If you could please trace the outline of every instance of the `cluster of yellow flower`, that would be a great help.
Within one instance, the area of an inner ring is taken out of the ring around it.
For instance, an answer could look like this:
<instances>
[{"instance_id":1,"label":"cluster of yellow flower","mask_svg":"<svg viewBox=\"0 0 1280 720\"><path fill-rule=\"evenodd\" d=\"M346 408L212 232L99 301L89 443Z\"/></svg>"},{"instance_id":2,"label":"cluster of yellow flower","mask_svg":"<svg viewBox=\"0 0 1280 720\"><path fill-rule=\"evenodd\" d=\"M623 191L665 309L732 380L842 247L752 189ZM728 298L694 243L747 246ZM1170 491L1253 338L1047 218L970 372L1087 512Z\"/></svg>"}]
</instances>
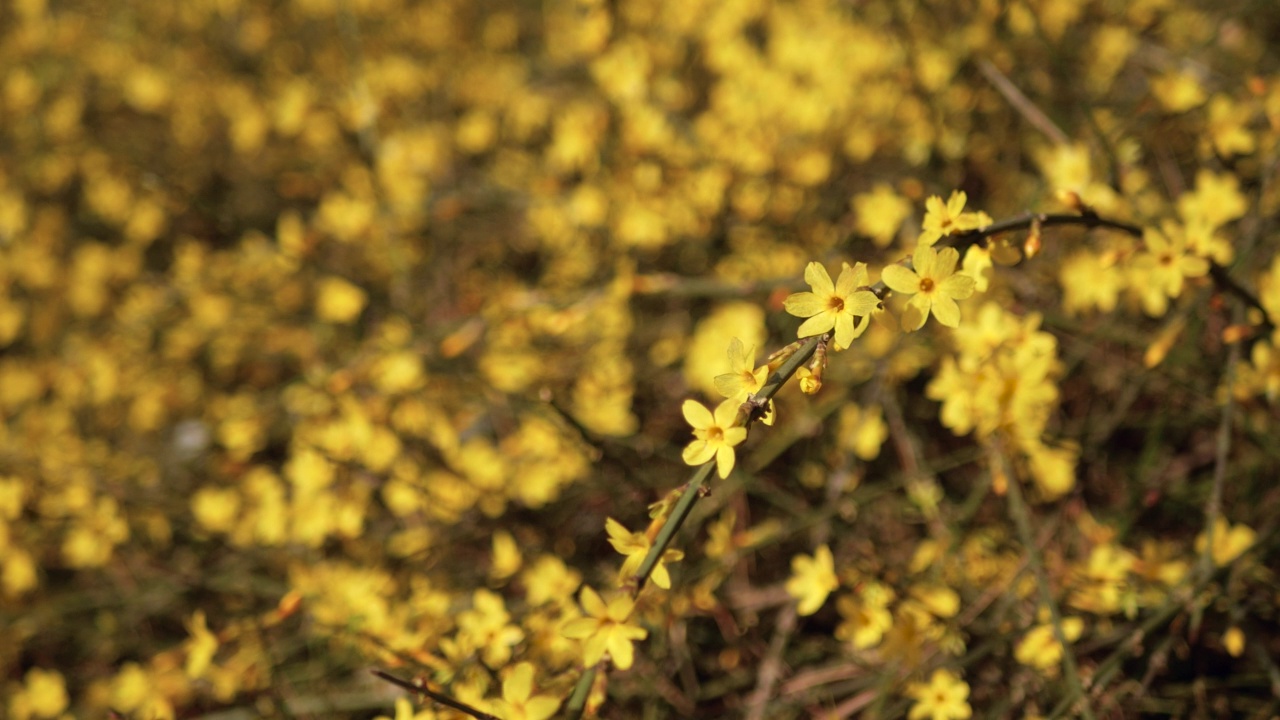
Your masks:
<instances>
[{"instance_id":1,"label":"cluster of yellow flower","mask_svg":"<svg viewBox=\"0 0 1280 720\"><path fill-rule=\"evenodd\" d=\"M1277 206L1280 86L1266 24L1186 0L998 2L603 0L324 0L95 3L17 0L0 10L0 676L0 715L26 720L116 713L155 720L235 707L306 716L347 690L384 713L392 701L345 679L375 663L413 672L467 704L509 720L667 702L704 713L784 714L874 696L913 700L912 717L963 717L992 698L993 676L1041 704L1073 690L1046 678L1084 649L1061 645L1194 596L1212 642L1247 660L1245 627L1269 580L1251 556L1254 521L1268 512L1256 489L1222 480L1211 494L1201 421L1238 409L1229 479L1264 467L1280 388L1280 265L1265 225ZM667 523L687 495L669 477L682 459L724 479L702 554L676 548ZM986 488L1013 493L1029 479L1061 534L1034 542L1005 533ZM966 207L970 197L1001 217L1057 201L1094 234L1032 220L1026 240L985 236L993 217ZM781 658L759 658L762 609L783 605L822 621L778 631ZM643 648L679 679L610 691L601 663L651 673ZM1053 598L1036 597L1020 554L1043 545ZM1025 666L1015 678L965 642L980 634ZM751 689L756 664L810 674L789 685ZM1081 531L1080 503L1128 532ZM625 525L658 487L671 489L637 532ZM1213 511L1197 544L1184 516L1208 497ZM1215 563L1243 569L1220 587L1192 571ZM854 659L863 675L842 686L821 672ZM1221 375L1221 342L1244 344L1233 374ZM791 376L812 403L770 380L808 352ZM748 422L788 419L759 442L747 442ZM397 701L396 718L458 717ZM756 355L797 323L799 342ZM1226 296L1251 306L1230 320L1219 311ZM685 398L689 388L724 398L713 407ZM1041 253L1013 274L994 269ZM615 582L610 546L626 558ZM1125 353L1148 345L1141 369Z\"/></svg>"}]
</instances>

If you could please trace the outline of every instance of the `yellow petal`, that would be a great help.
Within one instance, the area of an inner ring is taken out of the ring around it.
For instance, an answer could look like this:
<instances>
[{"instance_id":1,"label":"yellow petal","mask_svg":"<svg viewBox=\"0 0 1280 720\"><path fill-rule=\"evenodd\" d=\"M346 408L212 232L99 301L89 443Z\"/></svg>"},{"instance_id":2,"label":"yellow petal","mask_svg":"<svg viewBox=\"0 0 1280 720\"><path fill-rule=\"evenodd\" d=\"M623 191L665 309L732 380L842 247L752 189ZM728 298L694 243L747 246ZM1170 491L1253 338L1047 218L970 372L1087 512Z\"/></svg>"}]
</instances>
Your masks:
<instances>
[{"instance_id":1,"label":"yellow petal","mask_svg":"<svg viewBox=\"0 0 1280 720\"><path fill-rule=\"evenodd\" d=\"M810 262L807 266L804 274L805 280L811 287L816 294L826 296L833 294L835 289L831 279L826 269L819 262Z\"/></svg>"},{"instance_id":2,"label":"yellow petal","mask_svg":"<svg viewBox=\"0 0 1280 720\"><path fill-rule=\"evenodd\" d=\"M898 264L894 264L884 268L881 275L882 281L893 291L904 294L913 294L918 292L920 277L916 272Z\"/></svg>"},{"instance_id":3,"label":"yellow petal","mask_svg":"<svg viewBox=\"0 0 1280 720\"><path fill-rule=\"evenodd\" d=\"M815 315L807 320L797 329L797 337L807 337L824 333L829 331L834 327L835 317L834 313L824 311L821 314Z\"/></svg>"},{"instance_id":4,"label":"yellow petal","mask_svg":"<svg viewBox=\"0 0 1280 720\"><path fill-rule=\"evenodd\" d=\"M726 445L720 447L716 454L717 468L718 474L721 479L726 479L732 471L735 465L736 455L732 447Z\"/></svg>"},{"instance_id":5,"label":"yellow petal","mask_svg":"<svg viewBox=\"0 0 1280 720\"><path fill-rule=\"evenodd\" d=\"M692 466L702 465L710 460L715 455L715 448L709 443L703 440L695 440L685 447L682 453L682 457L685 463Z\"/></svg>"},{"instance_id":6,"label":"yellow petal","mask_svg":"<svg viewBox=\"0 0 1280 720\"><path fill-rule=\"evenodd\" d=\"M712 414L706 407L694 400L690 399L686 399L682 406L682 412L685 419L694 429L704 429L710 427L715 423Z\"/></svg>"},{"instance_id":7,"label":"yellow petal","mask_svg":"<svg viewBox=\"0 0 1280 720\"><path fill-rule=\"evenodd\" d=\"M827 309L825 301L813 292L802 292L790 295L784 301L784 308L788 313L798 317L810 317L823 312Z\"/></svg>"},{"instance_id":8,"label":"yellow petal","mask_svg":"<svg viewBox=\"0 0 1280 720\"><path fill-rule=\"evenodd\" d=\"M953 328L958 327L960 318L960 314L958 306L954 300L944 295L939 295L932 300L931 311L938 322L945 326Z\"/></svg>"},{"instance_id":9,"label":"yellow petal","mask_svg":"<svg viewBox=\"0 0 1280 720\"><path fill-rule=\"evenodd\" d=\"M936 253L933 277L938 278L944 278L950 276L954 271L959 259L959 252L954 248L950 247L946 247Z\"/></svg>"},{"instance_id":10,"label":"yellow petal","mask_svg":"<svg viewBox=\"0 0 1280 720\"><path fill-rule=\"evenodd\" d=\"M976 282L974 278L965 274L954 274L942 281L939 286L941 294L957 299L965 299L971 296L975 290Z\"/></svg>"}]
</instances>

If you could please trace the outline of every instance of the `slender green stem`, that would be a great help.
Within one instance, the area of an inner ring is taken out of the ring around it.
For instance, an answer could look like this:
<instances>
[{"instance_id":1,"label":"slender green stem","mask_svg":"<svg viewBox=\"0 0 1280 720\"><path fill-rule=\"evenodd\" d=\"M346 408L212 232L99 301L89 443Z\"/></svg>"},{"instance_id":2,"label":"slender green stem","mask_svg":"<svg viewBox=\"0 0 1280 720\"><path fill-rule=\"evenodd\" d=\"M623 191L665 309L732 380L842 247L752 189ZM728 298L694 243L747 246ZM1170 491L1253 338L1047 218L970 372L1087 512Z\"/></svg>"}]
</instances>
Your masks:
<instances>
[{"instance_id":1,"label":"slender green stem","mask_svg":"<svg viewBox=\"0 0 1280 720\"><path fill-rule=\"evenodd\" d=\"M1080 698L1079 714L1087 720L1094 719L1076 663L1063 630L1061 613L1054 598L1039 550L1032 531L1029 509L1022 494L1020 480L1005 468L1010 511L1027 554L1027 559L1036 579L1042 601L1049 610L1055 638L1062 649L1062 663L1065 677L1076 697ZM995 455L1004 463L1003 449L997 447Z\"/></svg>"},{"instance_id":2,"label":"slender green stem","mask_svg":"<svg viewBox=\"0 0 1280 720\"><path fill-rule=\"evenodd\" d=\"M716 466L713 459L696 468L671 513L662 527L636 573L629 582L632 593L638 595L662 556L687 518L694 503L702 493L704 486ZM759 392L754 395L756 404L763 406L776 395L781 388L795 373L799 368L811 358L822 336L815 336L807 339L800 346L766 382ZM749 415L745 421L748 425L753 421L754 415Z\"/></svg>"},{"instance_id":3,"label":"slender green stem","mask_svg":"<svg viewBox=\"0 0 1280 720\"><path fill-rule=\"evenodd\" d=\"M597 673L597 667L591 667L584 672L577 683L564 709L564 717L568 720L578 720L582 715L585 709L585 705Z\"/></svg>"}]
</instances>

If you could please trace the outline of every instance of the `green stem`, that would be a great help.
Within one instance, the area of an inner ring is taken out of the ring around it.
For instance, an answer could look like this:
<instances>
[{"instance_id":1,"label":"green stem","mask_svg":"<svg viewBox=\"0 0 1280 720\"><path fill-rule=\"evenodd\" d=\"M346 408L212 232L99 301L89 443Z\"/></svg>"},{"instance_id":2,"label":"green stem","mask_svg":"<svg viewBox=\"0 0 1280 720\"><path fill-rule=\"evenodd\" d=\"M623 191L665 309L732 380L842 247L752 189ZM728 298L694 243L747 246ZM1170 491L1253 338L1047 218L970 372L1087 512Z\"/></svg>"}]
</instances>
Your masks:
<instances>
[{"instance_id":1,"label":"green stem","mask_svg":"<svg viewBox=\"0 0 1280 720\"><path fill-rule=\"evenodd\" d=\"M578 720L583 714L586 702L597 673L597 667L592 667L585 671L577 683L565 707L564 717L568 720Z\"/></svg>"},{"instance_id":2,"label":"green stem","mask_svg":"<svg viewBox=\"0 0 1280 720\"><path fill-rule=\"evenodd\" d=\"M1009 472L1005 462L1002 448L997 448L995 454L1005 466L1010 511L1027 554L1027 559L1036 579L1042 601L1049 610L1055 638L1062 649L1062 663L1065 677L1074 695L1080 699L1079 714L1087 720L1094 719L1075 660L1063 631L1061 613L1054 598L1031 526L1030 514L1021 490L1020 479Z\"/></svg>"},{"instance_id":3,"label":"green stem","mask_svg":"<svg viewBox=\"0 0 1280 720\"><path fill-rule=\"evenodd\" d=\"M704 486L714 469L715 461L711 460L695 469L680 498L660 530L651 547L629 584L633 595L638 595L654 569L689 515L693 505L701 494ZM801 345L766 382L759 392L754 395L757 404L765 404L774 397L781 388L812 356L822 336L814 336L805 340ZM746 424L753 422L753 416L748 416Z\"/></svg>"}]
</instances>

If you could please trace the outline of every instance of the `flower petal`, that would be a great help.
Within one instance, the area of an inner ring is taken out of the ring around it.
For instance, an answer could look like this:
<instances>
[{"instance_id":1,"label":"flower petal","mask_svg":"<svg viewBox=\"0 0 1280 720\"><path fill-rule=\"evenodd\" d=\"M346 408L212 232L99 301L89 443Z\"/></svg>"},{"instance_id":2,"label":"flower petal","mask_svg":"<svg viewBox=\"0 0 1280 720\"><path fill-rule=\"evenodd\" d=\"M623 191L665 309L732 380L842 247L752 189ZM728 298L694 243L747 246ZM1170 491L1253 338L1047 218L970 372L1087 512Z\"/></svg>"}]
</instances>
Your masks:
<instances>
[{"instance_id":1,"label":"flower petal","mask_svg":"<svg viewBox=\"0 0 1280 720\"><path fill-rule=\"evenodd\" d=\"M854 293L845 299L845 312L853 315L864 316L869 314L878 307L880 300L875 294L869 291L863 290Z\"/></svg>"},{"instance_id":2,"label":"flower petal","mask_svg":"<svg viewBox=\"0 0 1280 720\"><path fill-rule=\"evenodd\" d=\"M695 440L685 447L682 453L682 457L685 463L692 466L702 465L710 460L715 455L715 447L704 440Z\"/></svg>"},{"instance_id":3,"label":"flower petal","mask_svg":"<svg viewBox=\"0 0 1280 720\"><path fill-rule=\"evenodd\" d=\"M904 332L912 332L920 329L924 324L928 316L928 310L929 304L927 299L923 296L916 296L920 299L924 300L923 307L913 299L904 310L901 317L901 327Z\"/></svg>"},{"instance_id":4,"label":"flower petal","mask_svg":"<svg viewBox=\"0 0 1280 720\"><path fill-rule=\"evenodd\" d=\"M841 273L837 281L834 293L842 298L846 298L860 286L866 284L866 267L865 263L858 263L854 266L844 263Z\"/></svg>"},{"instance_id":5,"label":"flower petal","mask_svg":"<svg viewBox=\"0 0 1280 720\"><path fill-rule=\"evenodd\" d=\"M920 274L897 263L884 268L881 275L881 280L893 291L904 294L913 294L919 292Z\"/></svg>"},{"instance_id":6,"label":"flower petal","mask_svg":"<svg viewBox=\"0 0 1280 720\"><path fill-rule=\"evenodd\" d=\"M589 586L584 585L580 597L580 602L584 611L590 616L595 617L603 617L607 611L607 607L597 592Z\"/></svg>"},{"instance_id":7,"label":"flower petal","mask_svg":"<svg viewBox=\"0 0 1280 720\"><path fill-rule=\"evenodd\" d=\"M720 403L717 407L714 414L715 424L725 431L734 425L737 418L737 413L741 403L731 398Z\"/></svg>"},{"instance_id":8,"label":"flower petal","mask_svg":"<svg viewBox=\"0 0 1280 720\"><path fill-rule=\"evenodd\" d=\"M732 427L724 429L723 444L729 447L736 446L745 440L747 436L747 429L744 427Z\"/></svg>"},{"instance_id":9,"label":"flower petal","mask_svg":"<svg viewBox=\"0 0 1280 720\"><path fill-rule=\"evenodd\" d=\"M812 292L803 292L790 295L784 301L784 309L790 314L800 317L811 317L827 310L827 304L825 300Z\"/></svg>"},{"instance_id":10,"label":"flower petal","mask_svg":"<svg viewBox=\"0 0 1280 720\"><path fill-rule=\"evenodd\" d=\"M685 419L694 429L704 429L710 427L714 424L714 419L710 410L697 401L690 399L686 399L682 405L682 412Z\"/></svg>"},{"instance_id":11,"label":"flower petal","mask_svg":"<svg viewBox=\"0 0 1280 720\"><path fill-rule=\"evenodd\" d=\"M572 619L564 625L561 631L562 636L573 639L583 639L592 636L596 632L599 627L599 622L594 618L588 617Z\"/></svg>"},{"instance_id":12,"label":"flower petal","mask_svg":"<svg viewBox=\"0 0 1280 720\"><path fill-rule=\"evenodd\" d=\"M842 312L837 317L835 323L835 343L842 348L847 348L852 344L854 337L854 328L853 315L846 312Z\"/></svg>"},{"instance_id":13,"label":"flower petal","mask_svg":"<svg viewBox=\"0 0 1280 720\"><path fill-rule=\"evenodd\" d=\"M931 310L938 322L945 326L953 328L958 327L960 318L960 314L958 306L953 299L944 295L939 295L933 299Z\"/></svg>"},{"instance_id":14,"label":"flower petal","mask_svg":"<svg viewBox=\"0 0 1280 720\"><path fill-rule=\"evenodd\" d=\"M955 248L947 247L937 252L937 258L934 267L934 278L941 279L950 276L955 270L959 257L958 251Z\"/></svg>"},{"instance_id":15,"label":"flower petal","mask_svg":"<svg viewBox=\"0 0 1280 720\"><path fill-rule=\"evenodd\" d=\"M930 246L918 246L913 256L913 264L914 270L920 278L936 278L937 276L935 271L938 253Z\"/></svg>"},{"instance_id":16,"label":"flower petal","mask_svg":"<svg viewBox=\"0 0 1280 720\"><path fill-rule=\"evenodd\" d=\"M957 299L965 299L970 297L975 292L976 282L973 277L966 274L959 273L951 276L942 281L939 286L939 294L951 297Z\"/></svg>"},{"instance_id":17,"label":"flower petal","mask_svg":"<svg viewBox=\"0 0 1280 720\"><path fill-rule=\"evenodd\" d=\"M797 337L807 337L824 333L830 330L834 327L835 317L835 313L829 312L824 312L808 319L797 329Z\"/></svg>"},{"instance_id":18,"label":"flower petal","mask_svg":"<svg viewBox=\"0 0 1280 720\"><path fill-rule=\"evenodd\" d=\"M817 262L810 262L807 266L804 274L805 280L811 287L814 293L819 295L828 296L834 293L834 286L830 277L827 271L823 265Z\"/></svg>"},{"instance_id":19,"label":"flower petal","mask_svg":"<svg viewBox=\"0 0 1280 720\"><path fill-rule=\"evenodd\" d=\"M722 479L726 479L732 471L734 467L736 459L736 454L733 448L727 445L722 445L716 453L716 458L718 475Z\"/></svg>"},{"instance_id":20,"label":"flower petal","mask_svg":"<svg viewBox=\"0 0 1280 720\"><path fill-rule=\"evenodd\" d=\"M634 655L632 641L623 634L612 630L608 635L608 650L614 665L621 670L629 669L633 663Z\"/></svg>"}]
</instances>

